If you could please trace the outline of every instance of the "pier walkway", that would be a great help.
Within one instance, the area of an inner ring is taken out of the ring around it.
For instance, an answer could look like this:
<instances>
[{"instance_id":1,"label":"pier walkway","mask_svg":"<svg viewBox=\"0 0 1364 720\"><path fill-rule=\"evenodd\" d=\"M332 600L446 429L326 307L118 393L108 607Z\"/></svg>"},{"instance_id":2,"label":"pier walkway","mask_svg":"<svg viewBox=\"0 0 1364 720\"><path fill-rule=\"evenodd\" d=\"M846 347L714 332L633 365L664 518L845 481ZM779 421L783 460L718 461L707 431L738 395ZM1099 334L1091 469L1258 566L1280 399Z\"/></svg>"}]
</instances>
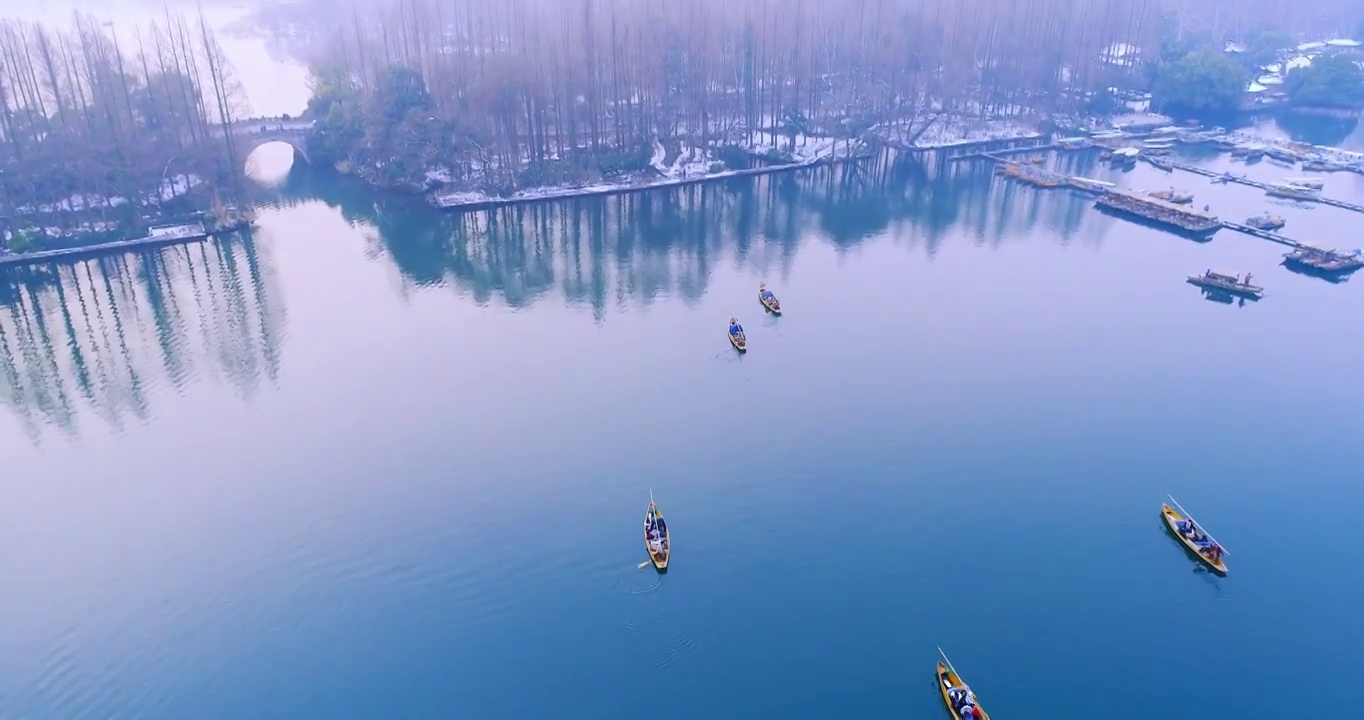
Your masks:
<instances>
[{"instance_id":1,"label":"pier walkway","mask_svg":"<svg viewBox=\"0 0 1364 720\"><path fill-rule=\"evenodd\" d=\"M1257 188L1266 191L1272 188L1273 184L1252 180L1243 177L1233 176L1175 161L1166 160L1173 168L1211 178ZM1349 202L1323 196L1317 196L1312 198L1302 198L1301 202L1314 202L1360 213L1364 213L1364 205Z\"/></svg>"},{"instance_id":2,"label":"pier walkway","mask_svg":"<svg viewBox=\"0 0 1364 720\"><path fill-rule=\"evenodd\" d=\"M1223 228L1249 235L1294 248L1304 247L1304 243L1277 233L1253 227L1242 223L1219 220ZM1005 154L1023 153L1031 150L1035 151L1043 148L1021 149L1016 150L974 153L968 156L953 159L964 159L968 157L980 159L986 159L999 163L1011 162L1004 157ZM1180 163L1173 162L1174 167L1207 177L1221 179L1224 174ZM1317 198L1315 201L1364 212L1364 207L1326 198ZM1263 189L1270 189L1270 184L1234 177L1228 180Z\"/></svg>"},{"instance_id":3,"label":"pier walkway","mask_svg":"<svg viewBox=\"0 0 1364 720\"><path fill-rule=\"evenodd\" d=\"M1224 228L1247 234L1291 247L1296 248L1304 247L1304 243L1292 239L1273 232L1264 230L1247 225L1223 220L1221 223Z\"/></svg>"}]
</instances>

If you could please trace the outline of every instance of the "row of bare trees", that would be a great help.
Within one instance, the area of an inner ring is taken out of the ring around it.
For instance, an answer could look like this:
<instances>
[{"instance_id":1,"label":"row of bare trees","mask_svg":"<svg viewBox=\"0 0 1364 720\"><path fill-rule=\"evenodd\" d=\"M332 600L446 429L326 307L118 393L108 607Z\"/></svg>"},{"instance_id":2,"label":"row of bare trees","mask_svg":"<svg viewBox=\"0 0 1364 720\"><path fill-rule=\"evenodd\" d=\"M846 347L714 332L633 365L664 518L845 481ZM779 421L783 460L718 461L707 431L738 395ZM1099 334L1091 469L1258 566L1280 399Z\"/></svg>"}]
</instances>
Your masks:
<instances>
[{"instance_id":1,"label":"row of bare trees","mask_svg":"<svg viewBox=\"0 0 1364 720\"><path fill-rule=\"evenodd\" d=\"M221 130L242 108L242 94L215 36L202 17L192 19L168 13L164 20L122 36L90 18L77 15L65 32L21 21L0 21L0 215L4 215L4 241L13 246L56 242L49 236L119 231L163 207L189 203L180 196L188 186L218 187L235 177L236 159L230 133Z\"/></svg>"},{"instance_id":2,"label":"row of bare trees","mask_svg":"<svg viewBox=\"0 0 1364 720\"><path fill-rule=\"evenodd\" d=\"M792 0L393 0L381 13L353 11L319 49L312 64L319 83L315 110L343 115L321 130L348 141L331 148L337 160L353 161L366 149L382 161L424 149L476 173L493 164L501 166L632 148L644 137L685 135L700 145L751 141L756 130L784 124L834 134L855 134L876 123L915 121L943 111L975 115L1016 113L1061 103L1067 88L1103 88L1131 69L1095 61L1112 43L1153 44L1160 28L1160 0L862 0L850 3ZM364 99L392 93L394 65L414 72L430 95L403 109L444 123L420 133L429 138L418 147L371 147L391 134L364 123L402 119Z\"/></svg>"},{"instance_id":3,"label":"row of bare trees","mask_svg":"<svg viewBox=\"0 0 1364 720\"><path fill-rule=\"evenodd\" d=\"M380 9L351 7L317 48L312 65L318 84L313 110L325 118L314 137L317 156L387 175L392 183L419 177L438 166L475 185L491 173L564 161L592 164L603 170L647 161L649 137L685 137L695 146L753 145L754 134L764 128L854 136L876 124L922 125L935 117L1000 115L1077 110L1109 87L1150 83L1164 36L1195 32L1208 47L1265 25L1254 18L1297 16L1289 28L1347 20L1352 4L1344 0L1312 0L1290 7L1271 0L864 0L846 3L806 0L383 0Z\"/></svg>"}]
</instances>

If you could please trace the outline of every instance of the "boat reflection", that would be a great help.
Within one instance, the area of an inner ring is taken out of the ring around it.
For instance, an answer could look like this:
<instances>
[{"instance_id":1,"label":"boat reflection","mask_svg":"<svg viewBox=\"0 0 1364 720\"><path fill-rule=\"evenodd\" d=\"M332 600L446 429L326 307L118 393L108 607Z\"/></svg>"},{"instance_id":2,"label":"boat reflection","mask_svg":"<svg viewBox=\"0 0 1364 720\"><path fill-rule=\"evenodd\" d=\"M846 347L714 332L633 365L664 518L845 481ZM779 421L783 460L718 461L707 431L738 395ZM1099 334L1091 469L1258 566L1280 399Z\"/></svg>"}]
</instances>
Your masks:
<instances>
[{"instance_id":1,"label":"boat reflection","mask_svg":"<svg viewBox=\"0 0 1364 720\"><path fill-rule=\"evenodd\" d=\"M1348 281L1352 273L1340 273L1326 272L1313 269L1309 267L1290 262L1285 260L1279 264L1289 271L1295 274L1325 281L1334 284L1341 284Z\"/></svg>"},{"instance_id":2,"label":"boat reflection","mask_svg":"<svg viewBox=\"0 0 1364 720\"><path fill-rule=\"evenodd\" d=\"M1244 307L1247 303L1247 299L1243 297L1239 297L1225 291L1212 289L1202 288L1201 293L1204 299L1216 303L1231 305L1235 304L1239 307Z\"/></svg>"}]
</instances>

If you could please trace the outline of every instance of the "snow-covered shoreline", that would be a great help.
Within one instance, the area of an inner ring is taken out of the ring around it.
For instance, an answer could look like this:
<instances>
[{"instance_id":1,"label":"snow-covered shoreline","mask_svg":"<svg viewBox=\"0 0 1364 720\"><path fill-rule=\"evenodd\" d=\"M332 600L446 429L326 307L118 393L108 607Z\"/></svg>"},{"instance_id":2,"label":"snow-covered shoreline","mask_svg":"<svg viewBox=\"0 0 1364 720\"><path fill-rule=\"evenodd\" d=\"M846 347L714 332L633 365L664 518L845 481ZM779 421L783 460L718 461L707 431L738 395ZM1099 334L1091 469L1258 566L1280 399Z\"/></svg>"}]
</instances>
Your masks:
<instances>
[{"instance_id":1,"label":"snow-covered shoreline","mask_svg":"<svg viewBox=\"0 0 1364 720\"><path fill-rule=\"evenodd\" d=\"M448 210L465 210L484 209L551 200L594 197L640 192L657 189L683 186L743 177L750 177L807 168L819 164L820 160L816 159L802 162L737 170L730 170L683 177L665 177L656 180L628 181L577 186L555 186L522 190L505 197L494 197L478 191L456 192L436 195L431 201L437 208Z\"/></svg>"},{"instance_id":2,"label":"snow-covered shoreline","mask_svg":"<svg viewBox=\"0 0 1364 720\"><path fill-rule=\"evenodd\" d=\"M903 144L918 150L933 150L955 148L997 142L1043 138L1046 134L1033 123L1010 118L1003 118L984 120L955 117L937 119L921 134L917 134L922 125L916 126L877 125L871 129L871 133L884 141Z\"/></svg>"},{"instance_id":3,"label":"snow-covered shoreline","mask_svg":"<svg viewBox=\"0 0 1364 720\"><path fill-rule=\"evenodd\" d=\"M791 171L849 158L855 155L850 149L854 143L841 139L798 136L792 149L790 136L777 135L769 142L760 140L745 148L754 157L764 157L774 154L789 157L790 162L733 170L714 170L724 165L721 160L702 148L682 144L681 151L671 164L665 163L668 153L661 140L655 139L649 166L659 177L651 178L640 175L614 182L530 188L519 190L506 197L493 196L479 191L457 191L435 194L430 201L438 208L446 210L474 210L550 200L604 196L630 193Z\"/></svg>"}]
</instances>

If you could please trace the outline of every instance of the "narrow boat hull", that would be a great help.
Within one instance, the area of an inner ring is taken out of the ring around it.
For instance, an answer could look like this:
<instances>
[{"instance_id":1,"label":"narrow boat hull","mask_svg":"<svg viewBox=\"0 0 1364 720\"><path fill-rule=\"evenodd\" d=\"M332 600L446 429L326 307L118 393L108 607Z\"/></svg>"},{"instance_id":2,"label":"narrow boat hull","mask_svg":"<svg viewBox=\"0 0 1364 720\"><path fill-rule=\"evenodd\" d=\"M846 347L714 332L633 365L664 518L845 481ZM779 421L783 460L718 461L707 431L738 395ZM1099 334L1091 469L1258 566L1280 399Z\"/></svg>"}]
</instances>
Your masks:
<instances>
[{"instance_id":1,"label":"narrow boat hull","mask_svg":"<svg viewBox=\"0 0 1364 720\"><path fill-rule=\"evenodd\" d=\"M654 568L661 573L667 572L672 548L670 527L664 522L662 534L664 551L656 554L650 544L647 524L648 516L648 511L646 511L646 527L644 531L644 540L647 553ZM651 504L650 509L656 511L658 519L662 519L661 513L657 513L656 506Z\"/></svg>"},{"instance_id":2,"label":"narrow boat hull","mask_svg":"<svg viewBox=\"0 0 1364 720\"><path fill-rule=\"evenodd\" d=\"M1256 286L1233 286L1208 280L1199 276L1189 276L1187 282L1202 288L1223 292L1253 300L1260 300L1263 296L1263 289Z\"/></svg>"},{"instance_id":3,"label":"narrow boat hull","mask_svg":"<svg viewBox=\"0 0 1364 720\"><path fill-rule=\"evenodd\" d=\"M951 717L955 720L962 720L960 715L952 705L951 699L948 693L949 685L958 686L962 684L960 677L953 671L940 661L937 666L936 682L942 699ZM977 710L976 717L980 720L989 720L989 714L977 703Z\"/></svg>"},{"instance_id":4,"label":"narrow boat hull","mask_svg":"<svg viewBox=\"0 0 1364 720\"><path fill-rule=\"evenodd\" d=\"M1188 552L1194 556L1205 566L1214 572L1223 575L1227 575L1227 567L1224 561L1220 560L1215 562L1199 551L1197 545L1179 532L1177 523L1184 518L1168 505L1163 504L1161 510L1163 519L1167 528Z\"/></svg>"},{"instance_id":5,"label":"narrow boat hull","mask_svg":"<svg viewBox=\"0 0 1364 720\"><path fill-rule=\"evenodd\" d=\"M741 353L746 353L746 338L743 336L737 336L730 333L729 339L735 350Z\"/></svg>"}]
</instances>

